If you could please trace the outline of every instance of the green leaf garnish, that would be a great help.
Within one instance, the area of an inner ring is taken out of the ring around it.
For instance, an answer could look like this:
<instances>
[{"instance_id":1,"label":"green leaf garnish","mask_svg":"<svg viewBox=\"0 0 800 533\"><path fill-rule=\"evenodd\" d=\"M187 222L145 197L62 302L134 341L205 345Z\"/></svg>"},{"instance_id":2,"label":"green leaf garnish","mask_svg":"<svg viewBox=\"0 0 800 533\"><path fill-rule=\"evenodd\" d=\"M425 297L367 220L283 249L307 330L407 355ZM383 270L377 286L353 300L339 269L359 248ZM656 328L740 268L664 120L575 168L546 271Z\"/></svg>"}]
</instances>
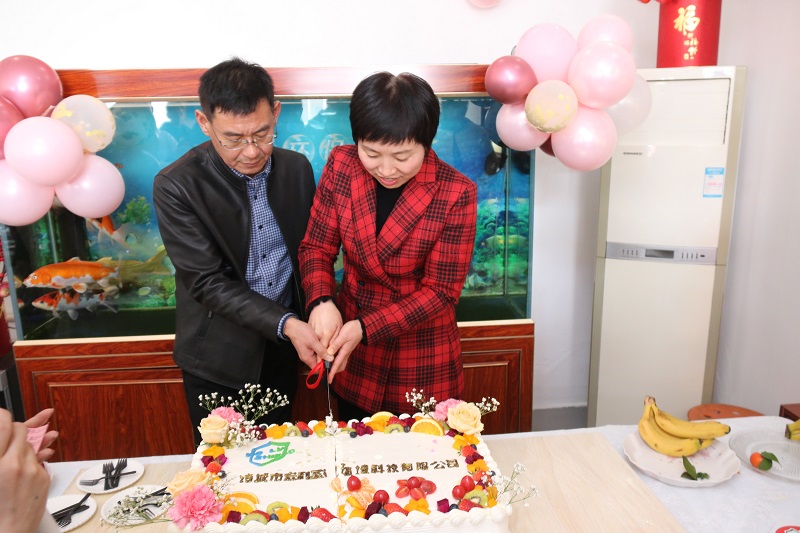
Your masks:
<instances>
[{"instance_id":1,"label":"green leaf garnish","mask_svg":"<svg viewBox=\"0 0 800 533\"><path fill-rule=\"evenodd\" d=\"M776 462L780 464L780 462L774 454L770 452L764 451L762 452L761 453L762 457L771 461Z\"/></svg>"},{"instance_id":2,"label":"green leaf garnish","mask_svg":"<svg viewBox=\"0 0 800 533\"><path fill-rule=\"evenodd\" d=\"M691 463L686 456L683 456L682 459L685 472L681 474L682 479L683 478L694 480L709 479L710 476L706 473L702 472L697 472L695 467Z\"/></svg>"}]
</instances>

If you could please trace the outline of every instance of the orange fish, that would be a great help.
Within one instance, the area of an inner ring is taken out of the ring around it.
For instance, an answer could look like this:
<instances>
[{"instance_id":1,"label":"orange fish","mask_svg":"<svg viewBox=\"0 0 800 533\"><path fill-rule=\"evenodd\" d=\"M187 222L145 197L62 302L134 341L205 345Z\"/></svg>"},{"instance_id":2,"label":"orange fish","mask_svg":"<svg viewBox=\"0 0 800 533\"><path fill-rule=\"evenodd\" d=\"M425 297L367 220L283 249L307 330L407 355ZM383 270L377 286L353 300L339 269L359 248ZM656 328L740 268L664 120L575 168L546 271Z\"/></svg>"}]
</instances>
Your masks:
<instances>
[{"instance_id":1,"label":"orange fish","mask_svg":"<svg viewBox=\"0 0 800 533\"><path fill-rule=\"evenodd\" d=\"M100 305L107 307L116 313L116 309L106 302L107 294L112 295L118 294L117 290L114 289L108 293L94 293L82 295L73 291L52 291L34 300L31 305L36 308L52 311L54 316L59 316L60 312L65 311L72 320L78 319L78 309L88 309L93 311Z\"/></svg>"},{"instance_id":2,"label":"orange fish","mask_svg":"<svg viewBox=\"0 0 800 533\"><path fill-rule=\"evenodd\" d=\"M86 224L89 229L94 229L98 232L97 236L98 244L101 240L105 235L113 241L118 243L127 250L129 249L125 240L129 225L130 224L123 224L120 228L115 229L111 216L109 215L100 218L86 218Z\"/></svg>"},{"instance_id":3,"label":"orange fish","mask_svg":"<svg viewBox=\"0 0 800 533\"><path fill-rule=\"evenodd\" d=\"M29 275L22 283L27 287L50 287L58 289L72 288L79 293L85 292L90 286L97 285L104 287L110 286L112 278L118 280L118 268L103 265L97 262L83 261L76 257L64 262L47 265L38 269Z\"/></svg>"}]
</instances>

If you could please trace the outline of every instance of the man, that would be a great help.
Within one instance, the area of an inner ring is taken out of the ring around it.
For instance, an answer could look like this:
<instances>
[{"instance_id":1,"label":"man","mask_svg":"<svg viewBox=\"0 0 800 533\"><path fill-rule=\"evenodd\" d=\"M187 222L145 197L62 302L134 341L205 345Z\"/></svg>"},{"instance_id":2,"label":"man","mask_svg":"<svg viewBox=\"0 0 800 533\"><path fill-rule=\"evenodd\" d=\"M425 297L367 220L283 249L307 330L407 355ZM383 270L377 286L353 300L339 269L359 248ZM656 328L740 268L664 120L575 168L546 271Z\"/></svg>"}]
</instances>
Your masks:
<instances>
[{"instance_id":1,"label":"man","mask_svg":"<svg viewBox=\"0 0 800 533\"><path fill-rule=\"evenodd\" d=\"M159 173L154 180L153 197L162 239L176 271L176 335L173 358L181 369L196 441L201 440L196 426L208 413L200 404L198 396L216 393L237 398L245 383L259 383L293 399L297 383L297 356L310 367L326 352L313 330L301 318L305 303L300 289L297 249L304 234L315 189L312 167L303 155L273 146L281 105L275 98L273 80L262 67L234 58L210 68L201 77L198 91L201 108L195 112L197 123L210 140L194 148ZM291 408L287 406L273 410L263 422L290 421Z\"/></svg>"}]
</instances>

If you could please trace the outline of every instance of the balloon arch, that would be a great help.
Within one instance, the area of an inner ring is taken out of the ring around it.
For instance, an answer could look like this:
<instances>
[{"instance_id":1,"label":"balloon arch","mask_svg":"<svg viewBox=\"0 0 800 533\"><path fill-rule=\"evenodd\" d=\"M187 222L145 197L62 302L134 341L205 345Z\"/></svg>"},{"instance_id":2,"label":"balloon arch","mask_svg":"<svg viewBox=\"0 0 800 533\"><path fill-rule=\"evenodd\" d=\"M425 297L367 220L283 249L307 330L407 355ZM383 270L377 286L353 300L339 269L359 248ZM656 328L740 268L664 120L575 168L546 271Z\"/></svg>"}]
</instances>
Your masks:
<instances>
[{"instance_id":1,"label":"balloon arch","mask_svg":"<svg viewBox=\"0 0 800 533\"><path fill-rule=\"evenodd\" d=\"M0 60L0 223L13 226L27 225L37 221L47 213L56 197L64 207L77 215L88 218L100 218L113 212L123 200L125 188L121 172L112 164L95 153L111 144L116 127L112 113L102 101L87 95L76 95L63 99L63 89L57 73L44 62L31 56L17 55Z\"/></svg>"},{"instance_id":2,"label":"balloon arch","mask_svg":"<svg viewBox=\"0 0 800 533\"><path fill-rule=\"evenodd\" d=\"M635 63L630 51L633 43L632 30L623 19L615 15L606 14L594 18L583 27L576 40L566 29L556 24L546 23L533 26L522 35L511 54L497 59L488 66L485 76L485 84L488 94L501 105L498 111L486 114L489 127L495 129L501 142L511 149L525 151L540 148L572 169L586 171L598 168L609 160L615 148L618 134L633 130L644 121L650 110L651 96L648 84L636 71Z\"/></svg>"}]
</instances>

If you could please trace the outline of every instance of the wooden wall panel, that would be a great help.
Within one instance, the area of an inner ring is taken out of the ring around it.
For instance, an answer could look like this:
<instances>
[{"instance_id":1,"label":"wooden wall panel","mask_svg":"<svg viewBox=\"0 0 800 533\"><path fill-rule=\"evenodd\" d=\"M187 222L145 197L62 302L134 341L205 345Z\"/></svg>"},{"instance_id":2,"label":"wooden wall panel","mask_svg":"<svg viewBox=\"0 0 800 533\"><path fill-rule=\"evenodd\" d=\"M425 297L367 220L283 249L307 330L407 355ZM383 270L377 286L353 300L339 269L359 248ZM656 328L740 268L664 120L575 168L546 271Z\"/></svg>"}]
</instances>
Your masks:
<instances>
[{"instance_id":1,"label":"wooden wall panel","mask_svg":"<svg viewBox=\"0 0 800 533\"><path fill-rule=\"evenodd\" d=\"M104 99L138 98L152 100L178 98L196 98L199 79L205 69L146 69L142 70L125 69L121 70L58 70L65 97L76 94L85 94ZM272 68L265 66L273 78L276 94L280 97L327 96L349 96L359 81L384 67L342 67ZM412 72L426 79L438 94L470 94L485 93L484 78L488 65L471 65L424 65L388 66L384 68L395 73Z\"/></svg>"}]
</instances>

